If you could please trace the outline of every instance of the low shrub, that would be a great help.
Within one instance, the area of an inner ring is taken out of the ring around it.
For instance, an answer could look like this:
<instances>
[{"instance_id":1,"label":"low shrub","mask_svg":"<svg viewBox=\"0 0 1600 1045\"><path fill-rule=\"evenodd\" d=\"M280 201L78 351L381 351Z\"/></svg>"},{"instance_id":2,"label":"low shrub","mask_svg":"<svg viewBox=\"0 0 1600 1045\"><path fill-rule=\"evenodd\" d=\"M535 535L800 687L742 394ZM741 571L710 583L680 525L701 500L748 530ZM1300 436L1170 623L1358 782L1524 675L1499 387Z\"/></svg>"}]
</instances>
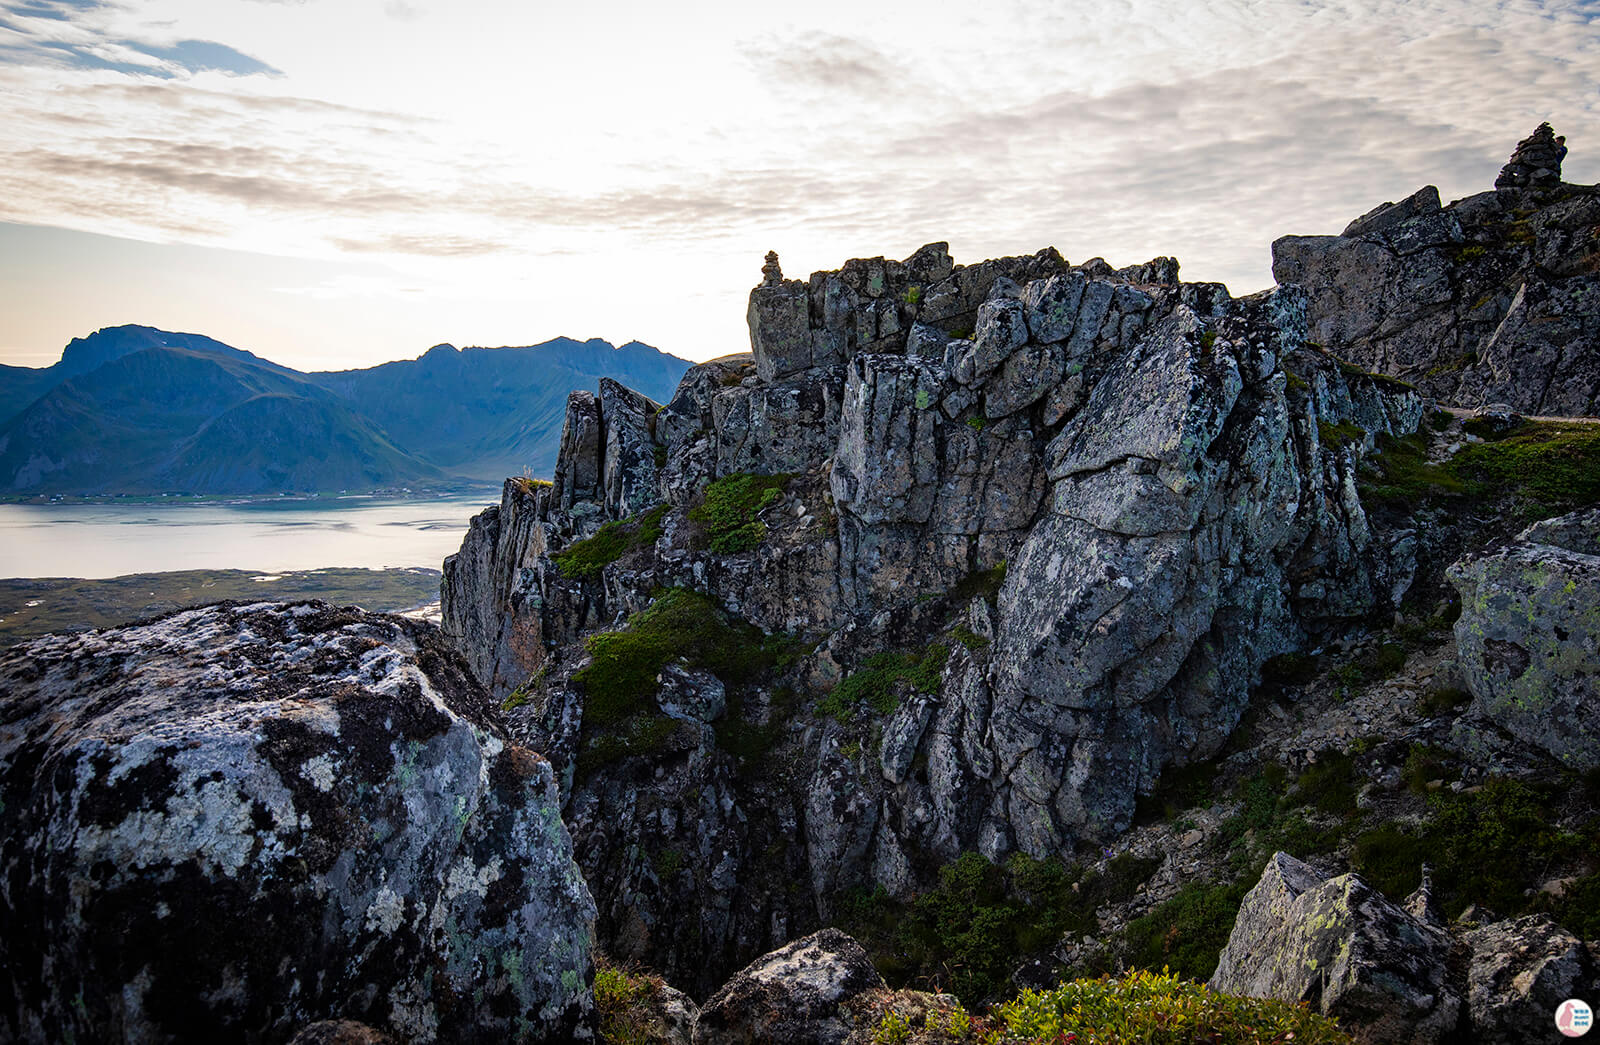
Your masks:
<instances>
[{"instance_id":1,"label":"low shrub","mask_svg":"<svg viewBox=\"0 0 1600 1045\"><path fill-rule=\"evenodd\" d=\"M1147 914L1130 922L1125 933L1125 959L1131 966L1147 968L1166 967L1179 975L1199 981L1207 979L1215 970L1221 951L1226 945L1243 898L1250 886L1244 883L1222 884L1197 882L1186 885L1174 896Z\"/></svg>"},{"instance_id":2,"label":"low shrub","mask_svg":"<svg viewBox=\"0 0 1600 1045\"><path fill-rule=\"evenodd\" d=\"M1004 1025L1005 1035L988 1040L1043 1045L1134 1045L1184 1045L1200 1041L1216 1045L1267 1045L1293 1041L1297 1045L1351 1045L1352 1039L1331 1020L1304 1007L1278 1000L1246 998L1220 993L1167 972L1137 970L1120 977L1072 981L1047 991L1024 990L1018 997L997 1007L995 1014Z\"/></svg>"},{"instance_id":3,"label":"low shrub","mask_svg":"<svg viewBox=\"0 0 1600 1045\"><path fill-rule=\"evenodd\" d=\"M880 715L892 712L898 705L898 692L902 685L923 694L938 692L942 672L950 651L946 644L933 644L920 653L902 652L884 652L872 656L859 668L843 679L818 705L819 712L847 724L863 705Z\"/></svg>"}]
</instances>

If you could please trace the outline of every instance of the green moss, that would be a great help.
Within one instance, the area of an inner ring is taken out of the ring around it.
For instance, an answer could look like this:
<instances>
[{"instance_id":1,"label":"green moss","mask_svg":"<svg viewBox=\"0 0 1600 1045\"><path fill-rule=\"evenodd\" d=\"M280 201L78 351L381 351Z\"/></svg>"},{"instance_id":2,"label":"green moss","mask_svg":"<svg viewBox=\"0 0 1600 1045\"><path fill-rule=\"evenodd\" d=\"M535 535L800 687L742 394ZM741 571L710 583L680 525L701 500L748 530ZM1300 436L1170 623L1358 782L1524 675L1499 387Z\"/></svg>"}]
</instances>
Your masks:
<instances>
[{"instance_id":1,"label":"green moss","mask_svg":"<svg viewBox=\"0 0 1600 1045\"><path fill-rule=\"evenodd\" d=\"M634 757L652 757L666 751L681 724L674 719L660 714L644 713L631 716L623 726L605 732L586 735L578 753L576 763L576 777L586 779L597 769Z\"/></svg>"},{"instance_id":2,"label":"green moss","mask_svg":"<svg viewBox=\"0 0 1600 1045\"><path fill-rule=\"evenodd\" d=\"M1308 805L1324 813L1348 816L1356 812L1356 776L1353 758L1335 751L1327 751L1319 754L1318 761L1298 776L1294 793L1289 800L1293 805Z\"/></svg>"},{"instance_id":3,"label":"green moss","mask_svg":"<svg viewBox=\"0 0 1600 1045\"><path fill-rule=\"evenodd\" d=\"M1518 496L1546 509L1563 509L1584 506L1600 501L1600 426L1552 422L1526 422L1496 441L1471 446L1460 452L1450 464L1451 471L1477 492Z\"/></svg>"},{"instance_id":4,"label":"green moss","mask_svg":"<svg viewBox=\"0 0 1600 1045\"><path fill-rule=\"evenodd\" d=\"M1203 351L1211 351L1219 335L1214 331L1207 330L1202 335L1200 339L1200 345Z\"/></svg>"},{"instance_id":5,"label":"green moss","mask_svg":"<svg viewBox=\"0 0 1600 1045\"><path fill-rule=\"evenodd\" d=\"M920 302L923 290L921 286L917 285L910 285L902 296L902 300L906 305L915 306Z\"/></svg>"},{"instance_id":6,"label":"green moss","mask_svg":"<svg viewBox=\"0 0 1600 1045\"><path fill-rule=\"evenodd\" d=\"M735 473L712 482L706 489L702 503L689 512L689 519L703 525L710 550L719 554L733 554L754 549L766 540L766 527L756 516L780 499L782 490L792 476L785 475L758 475L750 473Z\"/></svg>"},{"instance_id":7,"label":"green moss","mask_svg":"<svg viewBox=\"0 0 1600 1045\"><path fill-rule=\"evenodd\" d=\"M976 597L981 596L991 603L995 602L1006 578L1007 562L1002 560L992 569L975 571L962 579L950 590L949 597L959 602L967 602Z\"/></svg>"},{"instance_id":8,"label":"green moss","mask_svg":"<svg viewBox=\"0 0 1600 1045\"><path fill-rule=\"evenodd\" d=\"M1207 979L1214 972L1221 951L1226 944L1243 898L1249 887L1242 882L1233 884L1191 883L1148 914L1129 923L1126 932L1126 960L1135 967L1169 969L1178 975L1200 981Z\"/></svg>"},{"instance_id":9,"label":"green moss","mask_svg":"<svg viewBox=\"0 0 1600 1045\"><path fill-rule=\"evenodd\" d=\"M661 534L661 523L668 506L663 504L625 521L605 523L592 537L575 542L551 557L562 576L571 579L586 579L598 576L606 565L616 561L633 548L653 546Z\"/></svg>"},{"instance_id":10,"label":"green moss","mask_svg":"<svg viewBox=\"0 0 1600 1045\"><path fill-rule=\"evenodd\" d=\"M1335 424L1319 421L1318 426L1319 439L1322 445L1336 450L1352 444L1361 445L1367 434L1365 430L1349 421Z\"/></svg>"},{"instance_id":11,"label":"green moss","mask_svg":"<svg viewBox=\"0 0 1600 1045\"><path fill-rule=\"evenodd\" d=\"M1116 978L1084 979L1062 984L1050 991L1025 990L1016 998L997 1007L995 1013L1006 1029L1004 1040L1022 1045L1119 1045L1204 1042L1214 1045L1262 1045L1269 1042L1293 1042L1297 1045L1351 1045L1352 1040L1333 1020L1286 1001L1238 997L1218 992L1174 974L1135 970Z\"/></svg>"},{"instance_id":12,"label":"green moss","mask_svg":"<svg viewBox=\"0 0 1600 1045\"><path fill-rule=\"evenodd\" d=\"M668 462L669 454L667 447L662 445L658 445L653 448L654 463L657 469L664 468Z\"/></svg>"},{"instance_id":13,"label":"green moss","mask_svg":"<svg viewBox=\"0 0 1600 1045\"><path fill-rule=\"evenodd\" d=\"M952 339L963 340L970 340L974 337L975 329L971 322L969 322L955 324L948 328L946 332L948 337Z\"/></svg>"},{"instance_id":14,"label":"green moss","mask_svg":"<svg viewBox=\"0 0 1600 1045\"><path fill-rule=\"evenodd\" d=\"M978 635L965 625L957 625L949 630L949 636L967 649L975 651L990 646L990 640Z\"/></svg>"},{"instance_id":15,"label":"green moss","mask_svg":"<svg viewBox=\"0 0 1600 1045\"><path fill-rule=\"evenodd\" d=\"M1407 651L1402 644L1395 642L1384 642L1379 647L1374 657L1374 668L1378 677L1385 678L1392 676L1400 671L1405 665L1407 658Z\"/></svg>"},{"instance_id":16,"label":"green moss","mask_svg":"<svg viewBox=\"0 0 1600 1045\"><path fill-rule=\"evenodd\" d=\"M859 668L843 679L818 705L819 713L831 716L841 722L849 722L864 705L880 715L892 712L898 705L898 692L902 685L918 693L937 693L943 668L949 654L949 646L935 643L920 653L886 652L873 655Z\"/></svg>"},{"instance_id":17,"label":"green moss","mask_svg":"<svg viewBox=\"0 0 1600 1045\"><path fill-rule=\"evenodd\" d=\"M918 389L914 398L914 404L917 410L926 410L931 406L932 400L930 395L926 389Z\"/></svg>"},{"instance_id":18,"label":"green moss","mask_svg":"<svg viewBox=\"0 0 1600 1045\"><path fill-rule=\"evenodd\" d=\"M980 432L987 426L987 419L982 416L974 416L967 419L965 423L974 430Z\"/></svg>"},{"instance_id":19,"label":"green moss","mask_svg":"<svg viewBox=\"0 0 1600 1045\"><path fill-rule=\"evenodd\" d=\"M1310 392L1310 386L1308 382L1299 375L1285 368L1284 372L1286 381L1286 387L1288 391L1303 394Z\"/></svg>"},{"instance_id":20,"label":"green moss","mask_svg":"<svg viewBox=\"0 0 1600 1045\"><path fill-rule=\"evenodd\" d=\"M1482 245L1464 245L1456 248L1454 252L1455 262L1462 263L1475 261L1484 257L1487 249Z\"/></svg>"},{"instance_id":21,"label":"green moss","mask_svg":"<svg viewBox=\"0 0 1600 1045\"><path fill-rule=\"evenodd\" d=\"M1413 794L1424 795L1428 793L1428 783L1437 780L1449 781L1459 778L1459 770L1451 767L1452 759L1449 752L1439 747L1423 744L1411 744L1402 771L1402 781Z\"/></svg>"},{"instance_id":22,"label":"green moss","mask_svg":"<svg viewBox=\"0 0 1600 1045\"><path fill-rule=\"evenodd\" d=\"M585 686L584 729L613 727L629 715L650 709L658 673L671 661L681 659L691 666L709 671L728 684L738 686L775 665L785 650L784 640L766 637L755 626L729 616L706 595L685 589L671 589L661 594L648 608L633 616L621 630L593 634L584 641L592 662L574 674L573 680Z\"/></svg>"}]
</instances>

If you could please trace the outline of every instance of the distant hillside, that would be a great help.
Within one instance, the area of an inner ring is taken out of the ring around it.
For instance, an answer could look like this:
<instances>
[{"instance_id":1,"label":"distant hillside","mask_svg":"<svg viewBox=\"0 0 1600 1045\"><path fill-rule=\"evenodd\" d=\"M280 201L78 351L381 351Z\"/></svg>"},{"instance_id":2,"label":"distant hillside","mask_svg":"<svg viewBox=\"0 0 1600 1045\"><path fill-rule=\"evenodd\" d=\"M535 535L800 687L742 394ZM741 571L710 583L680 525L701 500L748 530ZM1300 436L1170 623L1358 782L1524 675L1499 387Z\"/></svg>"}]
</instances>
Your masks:
<instances>
[{"instance_id":1,"label":"distant hillside","mask_svg":"<svg viewBox=\"0 0 1600 1045\"><path fill-rule=\"evenodd\" d=\"M360 370L306 375L202 336L130 326L106 329L68 344L59 363L44 369L0 367L0 492L15 494L263 494L494 481L526 470L543 475L552 470L568 391L593 387L603 375L628 383L664 402L689 364L637 342L616 348L601 340L582 342L561 338L537 346L491 349L436 346L421 358Z\"/></svg>"},{"instance_id":2,"label":"distant hillside","mask_svg":"<svg viewBox=\"0 0 1600 1045\"><path fill-rule=\"evenodd\" d=\"M611 377L665 404L689 364L636 341L617 348L598 338L583 342L561 337L531 348L457 348L437 345L419 359L391 362L370 369L309 374L308 379L340 395L389 433L396 442L454 474L492 482L527 469L546 477L553 471L568 392L574 389L594 389L600 377Z\"/></svg>"}]
</instances>

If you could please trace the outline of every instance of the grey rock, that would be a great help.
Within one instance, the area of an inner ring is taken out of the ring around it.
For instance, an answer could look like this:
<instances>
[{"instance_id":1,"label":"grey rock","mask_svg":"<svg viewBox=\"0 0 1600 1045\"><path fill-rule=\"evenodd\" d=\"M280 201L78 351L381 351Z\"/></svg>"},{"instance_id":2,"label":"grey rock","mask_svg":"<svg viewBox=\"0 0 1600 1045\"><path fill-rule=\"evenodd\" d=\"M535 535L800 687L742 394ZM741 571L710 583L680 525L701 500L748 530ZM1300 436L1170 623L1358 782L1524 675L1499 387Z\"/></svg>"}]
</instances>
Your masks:
<instances>
[{"instance_id":1,"label":"grey rock","mask_svg":"<svg viewBox=\"0 0 1600 1045\"><path fill-rule=\"evenodd\" d=\"M865 992L885 987L860 944L836 929L825 929L762 957L743 969L705 1003L694 1031L695 1045L844 1045L854 1026L846 1004Z\"/></svg>"},{"instance_id":2,"label":"grey rock","mask_svg":"<svg viewBox=\"0 0 1600 1045\"><path fill-rule=\"evenodd\" d=\"M309 1020L356 1019L408 1042L566 1041L591 1020L590 951L594 907L561 822L555 779L546 759L509 741L491 717L488 697L430 626L316 603L208 607L125 628L38 640L0 656L0 861L10 881L0 913L0 1036L10 1040L283 1040Z\"/></svg>"},{"instance_id":3,"label":"grey rock","mask_svg":"<svg viewBox=\"0 0 1600 1045\"><path fill-rule=\"evenodd\" d=\"M1600 975L1583 943L1542 915L1531 915L1513 920L1497 922L1467 932L1462 938L1473 954L1467 976L1467 999L1472 1021L1474 1041L1484 1045L1520 1045L1525 1042L1553 1039L1552 1022L1558 1006L1568 998L1587 998Z\"/></svg>"},{"instance_id":4,"label":"grey rock","mask_svg":"<svg viewBox=\"0 0 1600 1045\"><path fill-rule=\"evenodd\" d=\"M569 395L554 480L556 504L563 508L570 508L577 502L599 500L603 496L602 475L604 440L599 401L592 393L576 391Z\"/></svg>"},{"instance_id":5,"label":"grey rock","mask_svg":"<svg viewBox=\"0 0 1600 1045\"><path fill-rule=\"evenodd\" d=\"M1063 341L1071 335L1076 322L1085 282L1082 275L1058 275L1029 284L1025 297L1025 318L1032 340L1042 344Z\"/></svg>"},{"instance_id":6,"label":"grey rock","mask_svg":"<svg viewBox=\"0 0 1600 1045\"><path fill-rule=\"evenodd\" d=\"M762 284L751 291L747 313L752 349L760 378L768 381L807 369L816 363L810 326L807 283L797 280L784 280L774 285Z\"/></svg>"},{"instance_id":7,"label":"grey rock","mask_svg":"<svg viewBox=\"0 0 1600 1045\"><path fill-rule=\"evenodd\" d=\"M652 421L661 405L607 377L600 380L599 404L604 442L602 469L604 488L603 504L609 518L620 519L637 514L657 502L657 471Z\"/></svg>"},{"instance_id":8,"label":"grey rock","mask_svg":"<svg viewBox=\"0 0 1600 1045\"><path fill-rule=\"evenodd\" d=\"M1307 865L1279 851L1271 859L1260 881L1246 896L1209 986L1219 991L1306 1004L1335 1019L1360 1042L1442 1042L1451 1040L1463 1016L1464 1001L1448 980L1446 962L1452 946L1448 933L1417 920L1376 893L1354 873L1327 879Z\"/></svg>"},{"instance_id":9,"label":"grey rock","mask_svg":"<svg viewBox=\"0 0 1600 1045\"><path fill-rule=\"evenodd\" d=\"M1417 218L1437 213L1441 210L1440 198L1436 186L1424 187L1400 203L1386 202L1351 222L1340 235L1348 238L1370 236Z\"/></svg>"},{"instance_id":10,"label":"grey rock","mask_svg":"<svg viewBox=\"0 0 1600 1045\"><path fill-rule=\"evenodd\" d=\"M1470 557L1452 566L1446 575L1462 594L1462 613L1455 626L1460 668L1474 699L1474 707L1503 728L1577 769L1600 767L1600 691L1592 668L1600 654L1600 624L1595 615L1600 602L1600 554L1596 554L1595 534L1600 528L1600 509L1593 508L1532 526L1510 543L1486 555Z\"/></svg>"}]
</instances>

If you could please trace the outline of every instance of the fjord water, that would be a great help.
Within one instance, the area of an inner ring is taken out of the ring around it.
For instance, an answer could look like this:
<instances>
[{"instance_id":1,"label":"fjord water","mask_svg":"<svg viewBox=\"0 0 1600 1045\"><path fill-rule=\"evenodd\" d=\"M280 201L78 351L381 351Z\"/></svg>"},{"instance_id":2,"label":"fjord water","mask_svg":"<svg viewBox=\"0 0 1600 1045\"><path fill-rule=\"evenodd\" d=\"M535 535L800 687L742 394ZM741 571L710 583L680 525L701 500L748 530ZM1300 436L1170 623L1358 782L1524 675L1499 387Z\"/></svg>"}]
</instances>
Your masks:
<instances>
[{"instance_id":1,"label":"fjord water","mask_svg":"<svg viewBox=\"0 0 1600 1045\"><path fill-rule=\"evenodd\" d=\"M193 503L0 504L0 577L64 577L103 578L135 573L196 569L301 570L329 567L439 567L443 559L459 548L470 517L498 499L493 490L431 499L381 500L375 498L291 499Z\"/></svg>"}]
</instances>

